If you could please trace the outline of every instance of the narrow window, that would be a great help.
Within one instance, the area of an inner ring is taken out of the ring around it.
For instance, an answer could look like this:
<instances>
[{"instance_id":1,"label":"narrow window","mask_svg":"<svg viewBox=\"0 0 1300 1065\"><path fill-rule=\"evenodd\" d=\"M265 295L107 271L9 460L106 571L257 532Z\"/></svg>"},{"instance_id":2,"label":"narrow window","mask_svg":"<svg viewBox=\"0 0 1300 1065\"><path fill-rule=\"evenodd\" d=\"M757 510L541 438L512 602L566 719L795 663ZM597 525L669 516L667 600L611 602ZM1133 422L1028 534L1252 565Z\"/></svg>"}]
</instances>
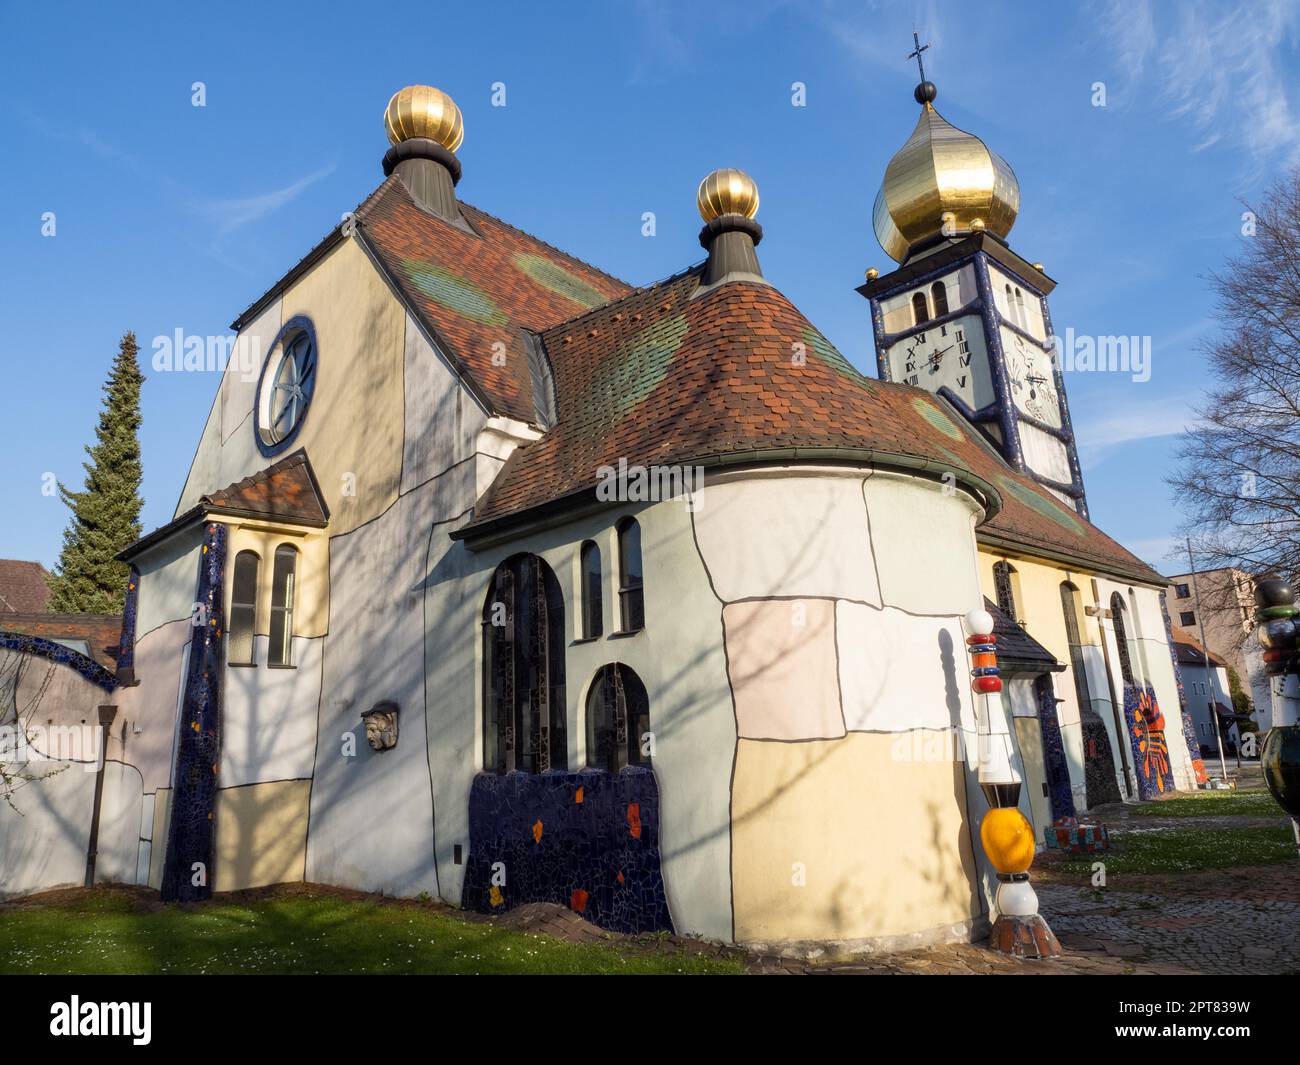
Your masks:
<instances>
[{"instance_id":1,"label":"narrow window","mask_svg":"<svg viewBox=\"0 0 1300 1065\"><path fill-rule=\"evenodd\" d=\"M930 319L926 297L924 292L918 291L912 295L912 305L915 325L920 325L926 322Z\"/></svg>"},{"instance_id":2,"label":"narrow window","mask_svg":"<svg viewBox=\"0 0 1300 1065\"><path fill-rule=\"evenodd\" d=\"M938 318L949 313L949 308L945 284L941 281L936 281L931 288L931 294L933 299L934 313L935 317Z\"/></svg>"},{"instance_id":3,"label":"narrow window","mask_svg":"<svg viewBox=\"0 0 1300 1065\"><path fill-rule=\"evenodd\" d=\"M591 768L615 772L628 765L650 766L651 758L642 751L650 730L648 697L644 686L634 671L619 662L601 668L593 680L587 699L587 764Z\"/></svg>"},{"instance_id":4,"label":"narrow window","mask_svg":"<svg viewBox=\"0 0 1300 1065\"><path fill-rule=\"evenodd\" d=\"M1015 304L1017 323L1024 329L1028 330L1028 318L1027 309L1020 289L1017 286L1014 291L1015 297Z\"/></svg>"},{"instance_id":5,"label":"narrow window","mask_svg":"<svg viewBox=\"0 0 1300 1065\"><path fill-rule=\"evenodd\" d=\"M276 549L273 567L268 664L274 666L292 666L292 654L293 616L295 593L297 550L291 545L283 544Z\"/></svg>"},{"instance_id":6,"label":"narrow window","mask_svg":"<svg viewBox=\"0 0 1300 1065\"><path fill-rule=\"evenodd\" d=\"M599 637L603 631L603 615L601 557L599 547L592 541L586 541L582 546L580 554L582 617L582 637L589 639Z\"/></svg>"},{"instance_id":7,"label":"narrow window","mask_svg":"<svg viewBox=\"0 0 1300 1065\"><path fill-rule=\"evenodd\" d=\"M1111 608L1120 665L1123 682L1127 685L1135 685L1136 681L1133 671L1126 623L1124 615L1125 610L1122 598L1116 591L1111 598Z\"/></svg>"},{"instance_id":8,"label":"narrow window","mask_svg":"<svg viewBox=\"0 0 1300 1065\"><path fill-rule=\"evenodd\" d=\"M1085 660L1082 644L1080 620L1080 595L1077 588L1069 582L1063 582L1060 586L1061 601L1076 693L1081 710L1085 712L1092 707L1092 700L1088 683Z\"/></svg>"},{"instance_id":9,"label":"narrow window","mask_svg":"<svg viewBox=\"0 0 1300 1065\"><path fill-rule=\"evenodd\" d=\"M641 540L639 525L633 518L626 518L618 525L619 583L621 627L623 632L635 632L645 627L643 590Z\"/></svg>"},{"instance_id":10,"label":"narrow window","mask_svg":"<svg viewBox=\"0 0 1300 1065\"><path fill-rule=\"evenodd\" d=\"M246 550L237 554L233 573L229 622L228 661L236 665L254 664L254 637L256 629L256 607L260 558L255 552Z\"/></svg>"},{"instance_id":11,"label":"narrow window","mask_svg":"<svg viewBox=\"0 0 1300 1065\"><path fill-rule=\"evenodd\" d=\"M996 563L993 568L995 596L999 609L1014 621L1018 619L1012 578L1016 571L1004 560Z\"/></svg>"}]
</instances>

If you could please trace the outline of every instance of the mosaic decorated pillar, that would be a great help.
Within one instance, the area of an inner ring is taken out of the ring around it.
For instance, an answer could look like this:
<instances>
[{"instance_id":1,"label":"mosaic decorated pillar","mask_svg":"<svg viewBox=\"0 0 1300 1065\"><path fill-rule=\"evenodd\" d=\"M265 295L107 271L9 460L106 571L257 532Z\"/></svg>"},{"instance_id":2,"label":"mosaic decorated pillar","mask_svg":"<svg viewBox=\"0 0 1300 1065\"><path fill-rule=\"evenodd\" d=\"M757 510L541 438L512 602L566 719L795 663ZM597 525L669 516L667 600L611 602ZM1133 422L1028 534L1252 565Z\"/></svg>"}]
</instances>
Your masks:
<instances>
[{"instance_id":1,"label":"mosaic decorated pillar","mask_svg":"<svg viewBox=\"0 0 1300 1065\"><path fill-rule=\"evenodd\" d=\"M210 898L213 879L214 824L220 750L220 684L222 679L224 630L222 592L227 539L226 526L210 522L204 527L198 585L180 718L173 781L172 810L160 896L166 901L194 901Z\"/></svg>"},{"instance_id":2,"label":"mosaic decorated pillar","mask_svg":"<svg viewBox=\"0 0 1300 1065\"><path fill-rule=\"evenodd\" d=\"M990 699L999 699L1002 685L997 664L994 619L989 612L977 608L966 615L967 646L971 661L972 685L976 698L979 785L990 808L981 821L980 840L999 882L994 900L998 913L988 941L993 949L1019 957L1048 958L1061 956L1061 946L1038 910L1038 899L1030 883L1029 871L1035 852L1035 832L1018 806L1022 783L1011 762L1011 741L1004 714L990 705Z\"/></svg>"},{"instance_id":3,"label":"mosaic decorated pillar","mask_svg":"<svg viewBox=\"0 0 1300 1065\"><path fill-rule=\"evenodd\" d=\"M1275 800L1292 818L1298 845L1300 847L1300 675L1300 626L1294 593L1287 582L1276 578L1266 578L1257 582L1255 594L1258 626L1257 635L1262 648L1266 672L1270 678L1273 725L1265 737L1261 753L1261 765L1266 783Z\"/></svg>"}]
</instances>

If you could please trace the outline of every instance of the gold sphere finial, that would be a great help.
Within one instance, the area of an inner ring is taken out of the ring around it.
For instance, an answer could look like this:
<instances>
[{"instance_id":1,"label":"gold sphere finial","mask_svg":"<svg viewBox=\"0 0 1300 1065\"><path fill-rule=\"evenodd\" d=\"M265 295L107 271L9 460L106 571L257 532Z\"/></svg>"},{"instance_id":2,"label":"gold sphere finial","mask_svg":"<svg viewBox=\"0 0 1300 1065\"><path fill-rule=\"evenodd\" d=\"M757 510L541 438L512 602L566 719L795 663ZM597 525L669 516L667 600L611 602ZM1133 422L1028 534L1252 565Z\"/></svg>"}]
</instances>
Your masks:
<instances>
[{"instance_id":1,"label":"gold sphere finial","mask_svg":"<svg viewBox=\"0 0 1300 1065\"><path fill-rule=\"evenodd\" d=\"M756 183L749 175L739 169L726 168L713 171L704 178L699 187L697 198L697 206L704 221L709 222L724 214L739 214L752 219L756 214L759 204L759 195Z\"/></svg>"},{"instance_id":2,"label":"gold sphere finial","mask_svg":"<svg viewBox=\"0 0 1300 1065\"><path fill-rule=\"evenodd\" d=\"M1044 272L1044 264L1041 262L1035 262L1031 264L1034 268L1040 272Z\"/></svg>"},{"instance_id":3,"label":"gold sphere finial","mask_svg":"<svg viewBox=\"0 0 1300 1065\"><path fill-rule=\"evenodd\" d=\"M879 269L872 267L866 270L865 276L868 281L875 280L879 275Z\"/></svg>"},{"instance_id":4,"label":"gold sphere finial","mask_svg":"<svg viewBox=\"0 0 1300 1065\"><path fill-rule=\"evenodd\" d=\"M985 230L986 224L982 218L974 218L970 224L970 229L974 232L981 232Z\"/></svg>"},{"instance_id":5,"label":"gold sphere finial","mask_svg":"<svg viewBox=\"0 0 1300 1065\"><path fill-rule=\"evenodd\" d=\"M464 130L461 112L450 96L436 88L424 85L413 85L401 89L390 98L385 115L385 127L390 143L394 145L411 138L427 138L435 141L451 152L455 152L463 142Z\"/></svg>"}]
</instances>

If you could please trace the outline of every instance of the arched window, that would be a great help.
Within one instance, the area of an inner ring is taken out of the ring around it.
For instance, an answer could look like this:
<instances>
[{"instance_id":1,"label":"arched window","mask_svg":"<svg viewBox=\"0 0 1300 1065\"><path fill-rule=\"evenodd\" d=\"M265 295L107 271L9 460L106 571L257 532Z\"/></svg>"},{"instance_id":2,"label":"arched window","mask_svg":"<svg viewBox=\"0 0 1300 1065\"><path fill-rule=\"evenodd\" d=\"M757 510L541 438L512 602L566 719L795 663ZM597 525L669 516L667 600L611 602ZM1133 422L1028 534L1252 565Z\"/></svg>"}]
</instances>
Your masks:
<instances>
[{"instance_id":1,"label":"arched window","mask_svg":"<svg viewBox=\"0 0 1300 1065\"><path fill-rule=\"evenodd\" d=\"M993 568L995 598L999 609L1014 621L1018 619L1013 578L1016 573L1015 568L1003 560L996 563Z\"/></svg>"},{"instance_id":2,"label":"arched window","mask_svg":"<svg viewBox=\"0 0 1300 1065\"><path fill-rule=\"evenodd\" d=\"M248 549L237 553L233 570L228 635L228 661L234 665L254 664L254 638L256 630L256 611L260 558L258 554Z\"/></svg>"},{"instance_id":3,"label":"arched window","mask_svg":"<svg viewBox=\"0 0 1300 1065\"><path fill-rule=\"evenodd\" d=\"M1119 593L1115 591L1111 598L1111 609L1122 677L1125 685L1132 685L1136 684L1135 676L1133 672L1123 599Z\"/></svg>"},{"instance_id":4,"label":"arched window","mask_svg":"<svg viewBox=\"0 0 1300 1065\"><path fill-rule=\"evenodd\" d=\"M1028 317L1022 291L1017 286L1014 290L1015 302L1015 312L1017 323L1024 329L1028 329Z\"/></svg>"},{"instance_id":5,"label":"arched window","mask_svg":"<svg viewBox=\"0 0 1300 1065\"><path fill-rule=\"evenodd\" d=\"M915 324L920 325L926 322L930 319L926 297L924 292L918 291L912 295L912 306Z\"/></svg>"},{"instance_id":6,"label":"arched window","mask_svg":"<svg viewBox=\"0 0 1300 1065\"><path fill-rule=\"evenodd\" d=\"M1067 639L1078 700L1081 710L1092 706L1092 702L1082 645L1080 617L1081 596L1077 588L1069 582L1063 582L1060 586L1060 592Z\"/></svg>"},{"instance_id":7,"label":"arched window","mask_svg":"<svg viewBox=\"0 0 1300 1065\"><path fill-rule=\"evenodd\" d=\"M626 518L617 525L619 560L619 584L621 631L626 632L640 631L645 626L642 569L641 537L639 524L633 518Z\"/></svg>"},{"instance_id":8,"label":"arched window","mask_svg":"<svg viewBox=\"0 0 1300 1065\"><path fill-rule=\"evenodd\" d=\"M949 307L945 282L937 281L931 286L931 294L933 301L935 319L949 313Z\"/></svg>"},{"instance_id":9,"label":"arched window","mask_svg":"<svg viewBox=\"0 0 1300 1065\"><path fill-rule=\"evenodd\" d=\"M603 610L601 556L598 545L592 541L585 541L580 549L580 590L582 609L582 637L589 639L599 637L603 631Z\"/></svg>"},{"instance_id":10,"label":"arched window","mask_svg":"<svg viewBox=\"0 0 1300 1065\"><path fill-rule=\"evenodd\" d=\"M1083 610L1082 598L1078 588L1068 581L1059 585L1071 665L1079 708L1081 733L1083 741L1086 799L1088 807L1121 799L1116 776L1116 767L1110 740L1105 727L1092 701L1081 634Z\"/></svg>"},{"instance_id":11,"label":"arched window","mask_svg":"<svg viewBox=\"0 0 1300 1065\"><path fill-rule=\"evenodd\" d=\"M586 702L587 724L587 767L615 772L627 765L649 765L651 760L648 754L642 753L649 730L649 710L646 689L634 671L619 662L601 668L592 682Z\"/></svg>"},{"instance_id":12,"label":"arched window","mask_svg":"<svg viewBox=\"0 0 1300 1065\"><path fill-rule=\"evenodd\" d=\"M484 771L502 773L518 770L537 774L552 768L568 769L565 718L565 633L564 604L559 583L547 563L536 555L520 554L501 563L494 573L482 611L484 742Z\"/></svg>"},{"instance_id":13,"label":"arched window","mask_svg":"<svg viewBox=\"0 0 1300 1065\"><path fill-rule=\"evenodd\" d=\"M295 596L297 550L291 544L281 544L275 551L273 565L268 666L292 666L293 615Z\"/></svg>"}]
</instances>

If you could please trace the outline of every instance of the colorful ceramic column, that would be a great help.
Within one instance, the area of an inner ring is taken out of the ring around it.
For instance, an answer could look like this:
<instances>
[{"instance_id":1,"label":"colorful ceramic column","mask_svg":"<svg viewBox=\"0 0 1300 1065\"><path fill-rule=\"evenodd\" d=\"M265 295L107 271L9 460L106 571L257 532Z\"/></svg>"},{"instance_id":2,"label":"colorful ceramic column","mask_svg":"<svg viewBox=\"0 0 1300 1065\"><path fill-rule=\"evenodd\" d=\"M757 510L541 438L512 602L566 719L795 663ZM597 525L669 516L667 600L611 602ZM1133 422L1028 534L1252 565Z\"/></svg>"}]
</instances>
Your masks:
<instances>
[{"instance_id":1,"label":"colorful ceramic column","mask_svg":"<svg viewBox=\"0 0 1300 1065\"><path fill-rule=\"evenodd\" d=\"M967 649L971 659L972 687L975 693L979 758L978 781L989 807L980 824L980 840L999 882L994 901L998 913L988 940L994 950L1020 957L1049 958L1061 956L1060 944L1038 910L1038 899L1030 883L1029 871L1035 852L1034 828L1017 807L1022 783L1011 762L1011 740L1000 699L1002 684L998 670L993 616L981 608L966 614Z\"/></svg>"},{"instance_id":2,"label":"colorful ceramic column","mask_svg":"<svg viewBox=\"0 0 1300 1065\"><path fill-rule=\"evenodd\" d=\"M1287 582L1276 578L1266 578L1257 581L1255 594L1258 626L1257 636L1262 647L1266 672L1270 678L1273 726L1265 736L1261 752L1261 765L1266 783L1274 798L1292 818L1298 846L1300 848L1300 675L1300 656L1297 652L1300 641L1300 627L1294 593Z\"/></svg>"}]
</instances>

